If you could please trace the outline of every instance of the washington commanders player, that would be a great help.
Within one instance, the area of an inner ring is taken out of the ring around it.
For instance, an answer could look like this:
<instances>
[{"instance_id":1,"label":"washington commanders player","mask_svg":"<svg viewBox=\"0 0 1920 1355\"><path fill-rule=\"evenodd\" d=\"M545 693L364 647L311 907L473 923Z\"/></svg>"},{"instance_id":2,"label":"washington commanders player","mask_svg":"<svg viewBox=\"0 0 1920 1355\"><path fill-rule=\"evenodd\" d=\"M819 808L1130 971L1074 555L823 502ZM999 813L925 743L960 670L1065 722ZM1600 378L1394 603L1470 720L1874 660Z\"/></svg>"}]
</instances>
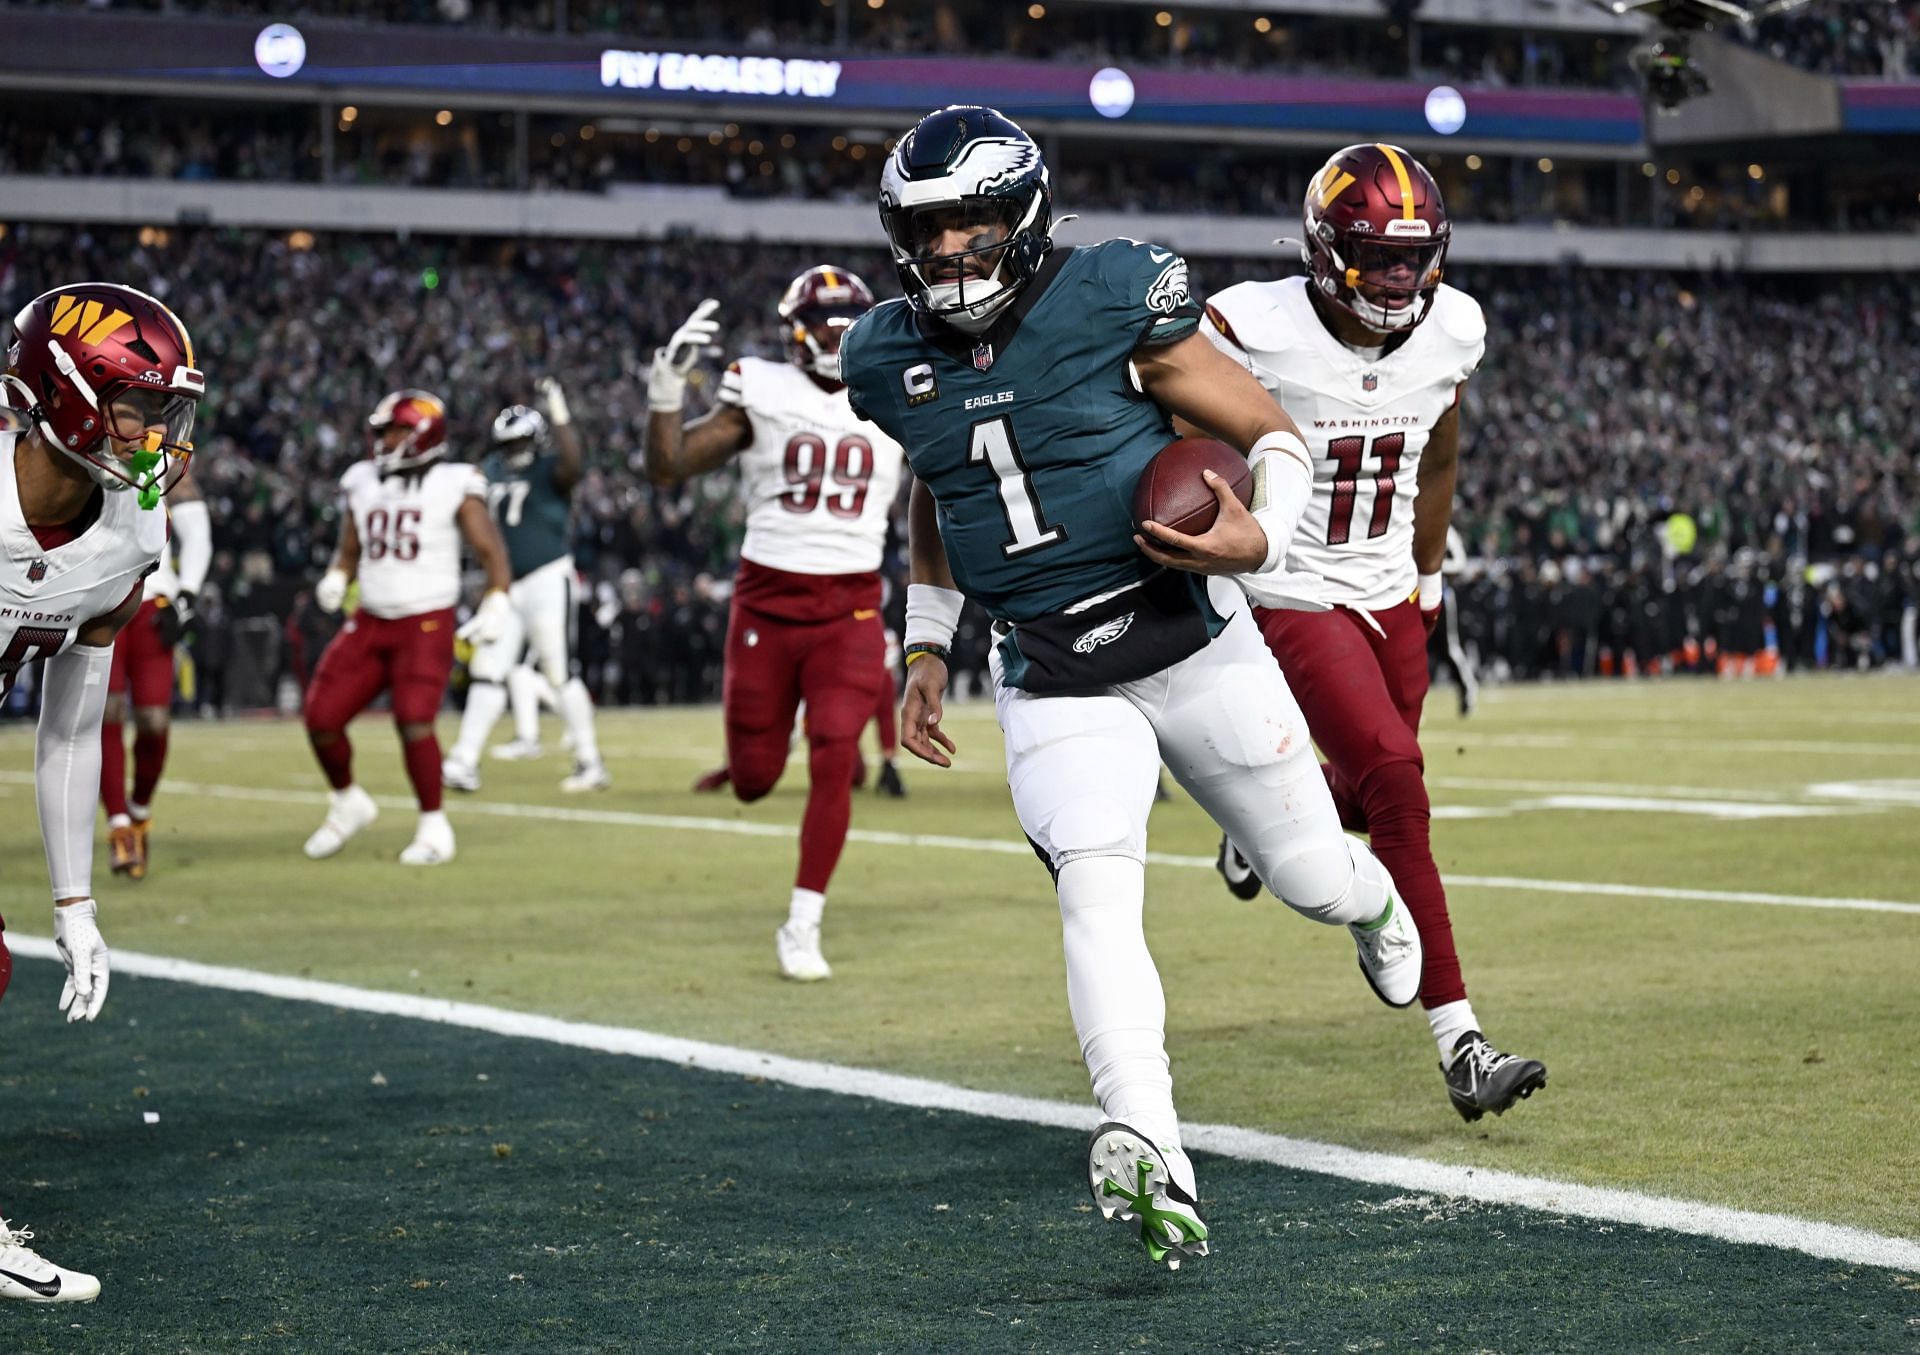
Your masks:
<instances>
[{"instance_id":1,"label":"washington commanders player","mask_svg":"<svg viewBox=\"0 0 1920 1355\"><path fill-rule=\"evenodd\" d=\"M444 402L424 390L408 389L387 394L369 417L371 457L350 467L341 480L342 531L331 566L314 591L316 603L328 613L340 610L352 580L360 583L360 606L322 654L305 697L305 723L313 749L331 787L327 817L304 845L310 859L331 857L379 814L373 798L353 780L347 724L380 694L389 692L406 768L421 810L415 838L398 858L406 865L438 865L454 859L455 837L442 808L442 758L433 724L452 669L463 537L487 574L487 593L462 634L480 646L496 638L509 623L511 576L505 547L487 508L487 480L474 466L445 461L447 418Z\"/></svg>"},{"instance_id":2,"label":"washington commanders player","mask_svg":"<svg viewBox=\"0 0 1920 1355\"><path fill-rule=\"evenodd\" d=\"M68 973L58 1003L69 1021L96 1019L107 996L111 968L91 892L94 809L100 779L101 727L115 636L142 606L142 580L156 568L168 534L161 500L186 472L194 414L206 387L185 326L157 299L119 284L85 283L51 290L28 303L16 316L0 398L0 698L25 665L44 659L36 742L35 791L54 904L54 936ZM89 1301L101 1291L97 1278L51 1264L26 1245L33 1234L0 1221L0 1297L38 1302ZM12 969L0 922L0 994Z\"/></svg>"},{"instance_id":3,"label":"washington commanders player","mask_svg":"<svg viewBox=\"0 0 1920 1355\"><path fill-rule=\"evenodd\" d=\"M141 609L116 640L102 732L101 800L108 816L110 865L113 872L138 881L148 873L150 855L151 805L162 774L168 750L175 679L175 648L194 613L194 602L206 578L212 555L211 521L207 505L189 475L168 496L166 504L171 550L162 554L159 566L146 580ZM124 729L130 697L135 728L132 796L128 794Z\"/></svg>"},{"instance_id":4,"label":"washington commanders player","mask_svg":"<svg viewBox=\"0 0 1920 1355\"><path fill-rule=\"evenodd\" d=\"M1502 1053L1487 1041L1468 999L1429 835L1429 807L1417 730L1428 685L1427 638L1438 618L1461 427L1461 395L1484 352L1486 325L1478 303L1441 281L1451 227L1436 181L1408 152L1390 145L1363 143L1337 152L1310 182L1304 207L1306 277L1238 284L1214 296L1207 308L1209 338L1249 370L1297 420L1315 459L1313 497L1289 550L1288 568L1322 576L1330 612L1256 608L1254 614L1305 714L1346 827L1370 834L1372 847L1406 897L1425 947L1420 998L1439 1048L1450 1100L1468 1122L1504 1110L1546 1084L1545 1065ZM1236 895L1250 899L1262 886L1233 844L1223 839L1219 868ZM1257 579L1247 589L1260 602Z\"/></svg>"},{"instance_id":5,"label":"washington commanders player","mask_svg":"<svg viewBox=\"0 0 1920 1355\"><path fill-rule=\"evenodd\" d=\"M727 367L713 411L683 427L682 411L688 372L718 334L717 301L705 300L653 359L645 465L652 483L670 487L740 457L748 524L732 600L722 679L729 779L738 800L752 802L770 793L783 773L796 709L805 700L810 783L788 920L775 933L781 973L794 980L820 980L832 974L820 948L820 925L829 881L848 833L859 737L887 682L879 568L890 507L899 484L903 455L899 445L853 415L840 379L839 344L846 329L875 303L865 282L842 268L819 265L795 277L779 304L790 362L741 357Z\"/></svg>"}]
</instances>

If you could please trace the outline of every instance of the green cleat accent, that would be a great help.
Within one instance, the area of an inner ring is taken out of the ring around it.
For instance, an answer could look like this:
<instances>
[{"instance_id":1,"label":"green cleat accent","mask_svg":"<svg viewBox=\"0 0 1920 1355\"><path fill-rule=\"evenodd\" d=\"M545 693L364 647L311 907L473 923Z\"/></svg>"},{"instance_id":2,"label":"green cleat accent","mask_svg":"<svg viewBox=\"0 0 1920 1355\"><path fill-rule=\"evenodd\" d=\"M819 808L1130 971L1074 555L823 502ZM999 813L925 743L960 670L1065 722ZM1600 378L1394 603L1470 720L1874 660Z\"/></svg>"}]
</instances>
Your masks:
<instances>
[{"instance_id":1,"label":"green cleat accent","mask_svg":"<svg viewBox=\"0 0 1920 1355\"><path fill-rule=\"evenodd\" d=\"M1103 1192L1108 1196L1121 1196L1126 1202L1122 1217L1129 1211L1139 1218L1141 1240L1152 1262L1161 1263L1175 1246L1208 1240L1208 1229L1197 1219L1161 1208L1156 1204L1150 1180L1155 1163L1145 1158L1136 1161L1137 1189L1132 1190L1113 1180L1103 1181Z\"/></svg>"},{"instance_id":2,"label":"green cleat accent","mask_svg":"<svg viewBox=\"0 0 1920 1355\"><path fill-rule=\"evenodd\" d=\"M1104 1218L1139 1224L1138 1237L1151 1262L1177 1270L1185 1258L1207 1256L1209 1231L1199 1217L1197 1202L1173 1177L1159 1148L1149 1138L1123 1123L1109 1122L1097 1131L1089 1149L1089 1175L1095 1204Z\"/></svg>"}]
</instances>

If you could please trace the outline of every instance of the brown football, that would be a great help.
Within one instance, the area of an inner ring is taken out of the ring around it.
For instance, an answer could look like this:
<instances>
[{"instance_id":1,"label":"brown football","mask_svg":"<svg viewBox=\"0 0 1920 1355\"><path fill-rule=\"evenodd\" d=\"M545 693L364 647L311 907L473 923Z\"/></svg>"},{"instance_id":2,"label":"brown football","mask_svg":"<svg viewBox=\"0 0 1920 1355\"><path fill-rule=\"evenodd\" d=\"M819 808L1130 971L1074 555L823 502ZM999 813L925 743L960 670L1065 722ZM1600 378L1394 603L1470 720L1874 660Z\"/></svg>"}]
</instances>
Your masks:
<instances>
[{"instance_id":1,"label":"brown football","mask_svg":"<svg viewBox=\"0 0 1920 1355\"><path fill-rule=\"evenodd\" d=\"M1251 502L1252 472L1246 458L1222 442L1203 438L1185 438L1170 443L1149 461L1137 482L1131 505L1136 528L1148 519L1187 535L1200 535L1210 529L1218 515L1218 501L1201 474L1210 469L1223 478L1243 505Z\"/></svg>"}]
</instances>

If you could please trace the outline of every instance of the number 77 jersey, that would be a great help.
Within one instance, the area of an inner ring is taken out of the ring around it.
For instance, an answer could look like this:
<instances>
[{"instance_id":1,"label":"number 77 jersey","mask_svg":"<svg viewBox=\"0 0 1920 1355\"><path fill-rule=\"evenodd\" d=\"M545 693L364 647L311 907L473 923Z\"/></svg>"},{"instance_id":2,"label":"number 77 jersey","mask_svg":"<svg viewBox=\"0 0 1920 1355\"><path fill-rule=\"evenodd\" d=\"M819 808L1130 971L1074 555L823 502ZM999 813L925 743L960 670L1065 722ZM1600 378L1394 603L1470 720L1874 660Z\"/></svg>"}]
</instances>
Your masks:
<instances>
[{"instance_id":1,"label":"number 77 jersey","mask_svg":"<svg viewBox=\"0 0 1920 1355\"><path fill-rule=\"evenodd\" d=\"M1484 352L1486 325L1477 302L1446 284L1438 287L1430 315L1398 345L1374 353L1350 348L1332 335L1313 306L1304 277L1272 282L1245 282L1212 296L1201 332L1253 374L1297 423L1315 461L1313 497L1289 547L1287 568L1319 574L1328 581L1327 600L1356 608L1380 611L1406 601L1418 583L1411 549L1419 460L1436 425L1455 405L1459 386L1473 374Z\"/></svg>"},{"instance_id":2,"label":"number 77 jersey","mask_svg":"<svg viewBox=\"0 0 1920 1355\"><path fill-rule=\"evenodd\" d=\"M864 574L879 570L890 513L900 482L903 454L900 444L853 414L844 388L827 389L792 364L741 356L725 371L719 397L748 415L753 440L739 458L746 509L746 533L741 549L742 559L772 569L804 575Z\"/></svg>"}]
</instances>

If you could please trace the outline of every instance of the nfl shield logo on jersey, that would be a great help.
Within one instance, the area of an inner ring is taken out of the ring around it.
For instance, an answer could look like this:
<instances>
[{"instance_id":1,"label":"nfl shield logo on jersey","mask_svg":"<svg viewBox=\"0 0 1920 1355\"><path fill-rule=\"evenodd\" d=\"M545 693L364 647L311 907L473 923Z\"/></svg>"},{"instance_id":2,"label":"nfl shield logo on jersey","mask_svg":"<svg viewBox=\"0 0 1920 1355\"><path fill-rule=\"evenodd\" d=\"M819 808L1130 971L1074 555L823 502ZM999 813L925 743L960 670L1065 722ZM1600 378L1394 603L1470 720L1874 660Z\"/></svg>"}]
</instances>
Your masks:
<instances>
[{"instance_id":1,"label":"nfl shield logo on jersey","mask_svg":"<svg viewBox=\"0 0 1920 1355\"><path fill-rule=\"evenodd\" d=\"M47 573L47 562L43 559L37 559L30 563L25 572L25 576L28 583L37 584L44 579Z\"/></svg>"},{"instance_id":2,"label":"nfl shield logo on jersey","mask_svg":"<svg viewBox=\"0 0 1920 1355\"><path fill-rule=\"evenodd\" d=\"M1378 377L1376 373L1368 372L1362 378L1362 383L1363 390L1370 393L1376 391L1378 386Z\"/></svg>"},{"instance_id":3,"label":"nfl shield logo on jersey","mask_svg":"<svg viewBox=\"0 0 1920 1355\"><path fill-rule=\"evenodd\" d=\"M992 345L983 342L976 345L972 352L972 363L976 369L983 372L987 370L993 365L995 357Z\"/></svg>"}]
</instances>

